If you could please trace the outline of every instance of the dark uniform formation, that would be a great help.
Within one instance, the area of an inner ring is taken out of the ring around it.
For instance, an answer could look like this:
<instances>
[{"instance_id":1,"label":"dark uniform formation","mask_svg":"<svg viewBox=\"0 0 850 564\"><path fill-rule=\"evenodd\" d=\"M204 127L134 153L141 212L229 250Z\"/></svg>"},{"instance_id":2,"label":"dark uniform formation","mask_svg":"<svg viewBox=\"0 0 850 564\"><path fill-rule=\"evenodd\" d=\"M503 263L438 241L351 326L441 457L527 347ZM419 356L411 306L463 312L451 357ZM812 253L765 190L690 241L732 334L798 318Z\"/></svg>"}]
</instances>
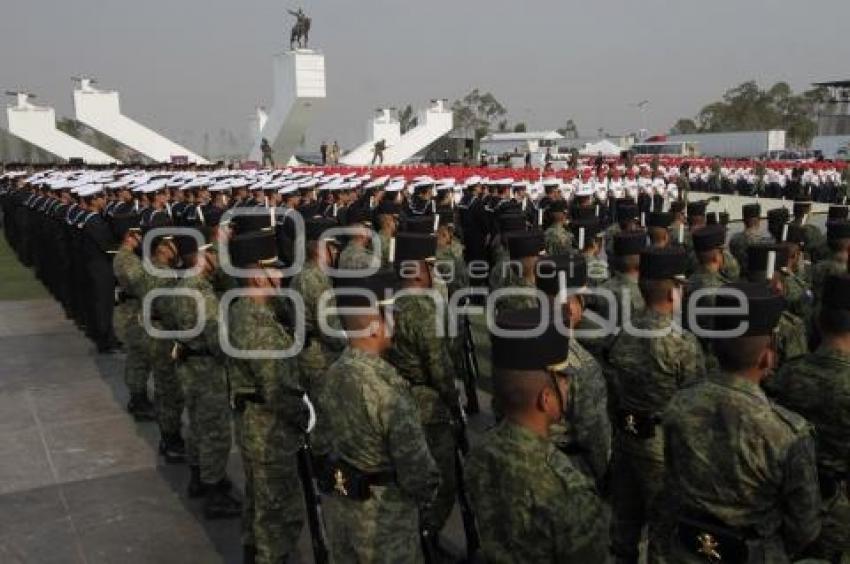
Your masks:
<instances>
[{"instance_id":1,"label":"dark uniform formation","mask_svg":"<svg viewBox=\"0 0 850 564\"><path fill-rule=\"evenodd\" d=\"M285 563L307 525L317 562L432 562L457 560L439 538L454 508L459 506L467 540L466 559L490 562L637 562L643 541L650 562L789 562L807 557L833 563L850 556L850 274L850 223L846 206L830 206L824 231L814 226L808 196L764 214L757 203L743 206L743 230L729 239L729 214L706 212L709 203L606 194L581 186L569 193L553 178L534 186L509 180L370 177L318 171L108 170L8 171L0 181L4 233L20 259L33 270L102 354L123 348L130 412L138 421L155 421L161 432L160 452L167 463L188 464L187 496L201 499L208 519L241 517L245 562ZM492 354L493 427L470 446L464 422L478 412L478 361L469 317L457 310L486 304ZM236 492L225 468L234 441L243 460L245 492Z\"/></svg>"}]
</instances>

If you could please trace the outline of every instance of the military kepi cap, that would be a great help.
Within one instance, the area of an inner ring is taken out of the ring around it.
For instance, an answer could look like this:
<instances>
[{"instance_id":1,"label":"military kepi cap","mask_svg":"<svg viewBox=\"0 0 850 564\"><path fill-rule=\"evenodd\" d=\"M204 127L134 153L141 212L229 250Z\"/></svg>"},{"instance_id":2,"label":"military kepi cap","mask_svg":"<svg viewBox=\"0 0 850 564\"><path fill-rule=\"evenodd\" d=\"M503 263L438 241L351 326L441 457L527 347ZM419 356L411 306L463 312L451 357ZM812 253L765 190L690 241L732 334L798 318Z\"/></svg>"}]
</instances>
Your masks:
<instances>
[{"instance_id":1,"label":"military kepi cap","mask_svg":"<svg viewBox=\"0 0 850 564\"><path fill-rule=\"evenodd\" d=\"M536 287L546 294L552 296L556 295L561 291L562 281L565 289L578 289L587 286L587 264L583 255L578 254L547 256L540 259L537 264Z\"/></svg>"},{"instance_id":2,"label":"military kepi cap","mask_svg":"<svg viewBox=\"0 0 850 564\"><path fill-rule=\"evenodd\" d=\"M827 221L827 240L833 240L846 239L850 238L850 221L845 220Z\"/></svg>"},{"instance_id":3,"label":"military kepi cap","mask_svg":"<svg viewBox=\"0 0 850 564\"><path fill-rule=\"evenodd\" d=\"M245 268L252 265L269 266L279 266L275 234L269 230L264 230L240 234L233 237L229 240L227 247L231 264L238 268Z\"/></svg>"},{"instance_id":4,"label":"military kepi cap","mask_svg":"<svg viewBox=\"0 0 850 564\"><path fill-rule=\"evenodd\" d=\"M413 233L398 233L395 239L395 251L394 262L397 264L408 261L434 260L436 252L436 238L433 234Z\"/></svg>"},{"instance_id":5,"label":"military kepi cap","mask_svg":"<svg viewBox=\"0 0 850 564\"><path fill-rule=\"evenodd\" d=\"M742 216L744 220L756 218L759 218L761 214L761 206L758 204L746 204L742 206Z\"/></svg>"},{"instance_id":6,"label":"military kepi cap","mask_svg":"<svg viewBox=\"0 0 850 564\"><path fill-rule=\"evenodd\" d=\"M850 274L843 273L841 274L834 274L827 277L824 282L822 302L824 307L829 308L846 310L850 310Z\"/></svg>"},{"instance_id":7,"label":"military kepi cap","mask_svg":"<svg viewBox=\"0 0 850 564\"><path fill-rule=\"evenodd\" d=\"M733 289L738 290L743 294L744 304L739 296L723 294L716 295L716 308L739 308L743 305L743 313L737 314L724 313L716 315L713 322L713 330L718 331L732 331L740 327L742 323L747 322L747 327L742 336L763 336L772 334L779 321L786 304L784 298L773 293L768 285L761 283L737 283L724 285L723 289Z\"/></svg>"},{"instance_id":8,"label":"military kepi cap","mask_svg":"<svg viewBox=\"0 0 850 564\"><path fill-rule=\"evenodd\" d=\"M646 226L650 228L668 228L672 223L674 219L674 214L670 212L652 212L647 215L646 222Z\"/></svg>"},{"instance_id":9,"label":"military kepi cap","mask_svg":"<svg viewBox=\"0 0 850 564\"><path fill-rule=\"evenodd\" d=\"M517 259L539 255L544 250L544 238L543 233L536 231L529 231L527 232L515 232L506 236L508 249L511 259Z\"/></svg>"},{"instance_id":10,"label":"military kepi cap","mask_svg":"<svg viewBox=\"0 0 850 564\"><path fill-rule=\"evenodd\" d=\"M541 334L531 337L528 333L538 334L541 324L543 313L540 309L526 309L506 311L498 316L495 324L499 331L491 335L492 349L492 364L497 368L512 370L551 370L562 371L566 366L569 341L567 336L559 331L551 319L545 325Z\"/></svg>"},{"instance_id":11,"label":"military kepi cap","mask_svg":"<svg viewBox=\"0 0 850 564\"><path fill-rule=\"evenodd\" d=\"M641 252L639 278L646 280L658 280L673 279L682 281L686 280L687 256L683 249L676 247L667 247L665 248L657 248L647 249Z\"/></svg>"},{"instance_id":12,"label":"military kepi cap","mask_svg":"<svg viewBox=\"0 0 850 564\"><path fill-rule=\"evenodd\" d=\"M340 277L334 279L334 291L337 306L343 308L366 308L392 304L395 292L399 289L399 281L393 269L385 268L369 276L351 277Z\"/></svg>"},{"instance_id":13,"label":"military kepi cap","mask_svg":"<svg viewBox=\"0 0 850 564\"><path fill-rule=\"evenodd\" d=\"M626 231L618 233L614 236L613 245L613 251L616 256L638 255L647 247L646 237L646 233L641 230L636 231Z\"/></svg>"},{"instance_id":14,"label":"military kepi cap","mask_svg":"<svg viewBox=\"0 0 850 564\"><path fill-rule=\"evenodd\" d=\"M828 220L844 220L848 219L848 212L849 210L847 206L833 205L828 208Z\"/></svg>"},{"instance_id":15,"label":"military kepi cap","mask_svg":"<svg viewBox=\"0 0 850 564\"><path fill-rule=\"evenodd\" d=\"M719 249L725 245L726 231L724 227L720 225L711 225L695 230L692 234L692 238L694 250L698 253L704 252L715 249Z\"/></svg>"}]
</instances>

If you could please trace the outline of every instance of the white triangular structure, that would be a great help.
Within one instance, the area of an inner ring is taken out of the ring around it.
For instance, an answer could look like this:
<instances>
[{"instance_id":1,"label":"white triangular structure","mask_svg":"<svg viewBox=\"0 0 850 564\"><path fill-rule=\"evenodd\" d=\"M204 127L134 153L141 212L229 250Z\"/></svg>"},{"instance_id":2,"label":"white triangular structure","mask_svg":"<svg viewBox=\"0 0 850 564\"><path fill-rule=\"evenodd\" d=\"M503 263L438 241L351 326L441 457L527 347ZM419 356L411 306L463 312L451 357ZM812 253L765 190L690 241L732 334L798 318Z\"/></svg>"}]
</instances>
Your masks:
<instances>
[{"instance_id":1,"label":"white triangular structure","mask_svg":"<svg viewBox=\"0 0 850 564\"><path fill-rule=\"evenodd\" d=\"M367 127L367 141L350 152L340 159L343 164L350 165L362 165L371 163L374 153L374 144L382 139L388 147L397 146L401 138L401 129L400 122L392 116L392 110L387 108L380 108L375 118L370 121Z\"/></svg>"},{"instance_id":2,"label":"white triangular structure","mask_svg":"<svg viewBox=\"0 0 850 564\"><path fill-rule=\"evenodd\" d=\"M258 162L262 159L261 142L263 138L267 139L273 151L273 157L276 163L285 163L290 161L300 146L310 122L325 101L326 95L325 64L324 55L316 51L308 49L297 49L276 55L273 62L274 88L273 105L253 142L249 158ZM258 124L263 121L259 113L257 119Z\"/></svg>"},{"instance_id":3,"label":"white triangular structure","mask_svg":"<svg viewBox=\"0 0 850 564\"><path fill-rule=\"evenodd\" d=\"M448 134L453 128L453 112L446 107L446 100L433 100L430 108L417 114L418 125L403 135L394 143L386 138L386 149L384 153L384 165L397 165L405 162L442 137ZM382 138L374 136L375 128L373 127L373 137L368 141L341 159L342 164L357 166L369 165L372 160L374 144Z\"/></svg>"},{"instance_id":4,"label":"white triangular structure","mask_svg":"<svg viewBox=\"0 0 850 564\"><path fill-rule=\"evenodd\" d=\"M57 129L54 108L32 104L27 93L18 93L16 104L7 105L7 117L8 129L10 133L54 155L61 160L81 159L88 164L111 164L120 162L107 154L96 149Z\"/></svg>"},{"instance_id":5,"label":"white triangular structure","mask_svg":"<svg viewBox=\"0 0 850 564\"><path fill-rule=\"evenodd\" d=\"M120 110L119 92L115 91L105 91L94 88L90 79L79 79L79 86L74 89L73 98L77 120L123 144L157 162L170 162L175 159L186 160L191 163L208 164L207 160L184 147L139 123L123 115Z\"/></svg>"}]
</instances>

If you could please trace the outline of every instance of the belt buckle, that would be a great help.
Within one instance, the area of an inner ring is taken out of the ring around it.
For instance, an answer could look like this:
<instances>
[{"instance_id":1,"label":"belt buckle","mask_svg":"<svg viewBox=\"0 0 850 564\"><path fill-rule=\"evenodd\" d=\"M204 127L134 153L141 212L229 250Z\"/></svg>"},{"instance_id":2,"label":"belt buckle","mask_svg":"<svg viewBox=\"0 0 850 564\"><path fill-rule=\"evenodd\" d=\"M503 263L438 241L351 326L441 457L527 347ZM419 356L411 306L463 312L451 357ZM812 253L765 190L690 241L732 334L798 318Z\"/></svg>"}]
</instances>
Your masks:
<instances>
[{"instance_id":1,"label":"belt buckle","mask_svg":"<svg viewBox=\"0 0 850 564\"><path fill-rule=\"evenodd\" d=\"M637 422L635 416L630 413L626 415L625 422L625 430L630 433L637 436L639 432L637 428Z\"/></svg>"},{"instance_id":2,"label":"belt buckle","mask_svg":"<svg viewBox=\"0 0 850 564\"><path fill-rule=\"evenodd\" d=\"M705 556L711 562L718 562L722 561L722 556L718 550L720 545L713 535L709 533L704 532L697 535L696 539L697 543L697 552Z\"/></svg>"},{"instance_id":3,"label":"belt buckle","mask_svg":"<svg viewBox=\"0 0 850 564\"><path fill-rule=\"evenodd\" d=\"M346 481L343 471L338 468L334 472L334 490L338 495L346 497L348 496L348 492L345 485Z\"/></svg>"}]
</instances>

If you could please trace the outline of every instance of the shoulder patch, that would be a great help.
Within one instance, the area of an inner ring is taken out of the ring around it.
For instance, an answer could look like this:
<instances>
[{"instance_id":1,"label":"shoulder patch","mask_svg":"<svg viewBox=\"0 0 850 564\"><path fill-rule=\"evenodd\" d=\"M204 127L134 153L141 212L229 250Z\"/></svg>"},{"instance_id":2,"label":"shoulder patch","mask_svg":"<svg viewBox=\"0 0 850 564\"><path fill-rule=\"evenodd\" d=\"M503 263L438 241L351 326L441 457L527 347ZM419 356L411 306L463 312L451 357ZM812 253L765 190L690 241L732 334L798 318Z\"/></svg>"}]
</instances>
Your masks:
<instances>
[{"instance_id":1,"label":"shoulder patch","mask_svg":"<svg viewBox=\"0 0 850 564\"><path fill-rule=\"evenodd\" d=\"M799 435L809 433L811 430L811 425L805 418L795 412L781 406L771 401L770 404L774 412L777 416L791 428L794 433Z\"/></svg>"}]
</instances>

